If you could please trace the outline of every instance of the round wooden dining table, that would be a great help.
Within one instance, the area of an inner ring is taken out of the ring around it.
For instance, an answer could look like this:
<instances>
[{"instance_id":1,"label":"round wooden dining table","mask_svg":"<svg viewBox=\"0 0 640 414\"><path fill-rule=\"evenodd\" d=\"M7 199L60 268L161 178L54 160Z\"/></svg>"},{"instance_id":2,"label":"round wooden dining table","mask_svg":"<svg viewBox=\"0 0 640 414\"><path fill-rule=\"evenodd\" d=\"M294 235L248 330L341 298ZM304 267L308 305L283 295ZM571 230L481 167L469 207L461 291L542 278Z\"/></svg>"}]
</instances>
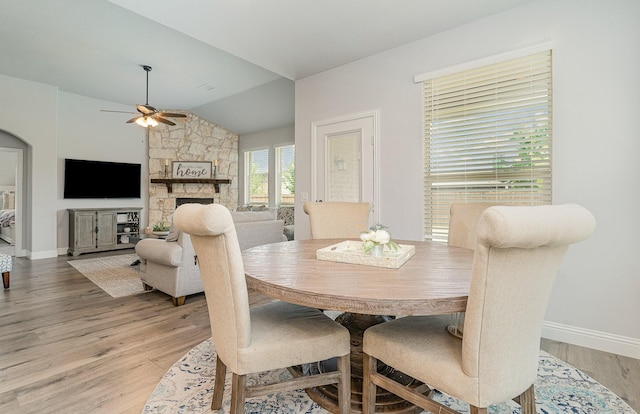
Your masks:
<instances>
[{"instance_id":1,"label":"round wooden dining table","mask_svg":"<svg viewBox=\"0 0 640 414\"><path fill-rule=\"evenodd\" d=\"M343 242L343 239L313 239L269 244L247 249L242 252L245 273L248 287L262 294L280 300L321 309L345 312L335 319L346 326L351 333L352 412L361 412L362 368L362 334L368 327L395 317L413 315L441 315L465 311L470 284L473 251L440 243L396 240L399 245L414 245L416 254L398 268L390 268L368 265L319 260L316 255L318 250ZM422 411L393 395L379 395L376 404L376 412L395 413L413 413ZM313 400L331 412L337 412L337 389L333 385L306 390ZM325 362L310 366L312 370L320 371L333 369L331 362ZM388 374L400 377L405 375L396 371ZM407 383L410 387L412 379L407 377Z\"/></svg>"}]
</instances>

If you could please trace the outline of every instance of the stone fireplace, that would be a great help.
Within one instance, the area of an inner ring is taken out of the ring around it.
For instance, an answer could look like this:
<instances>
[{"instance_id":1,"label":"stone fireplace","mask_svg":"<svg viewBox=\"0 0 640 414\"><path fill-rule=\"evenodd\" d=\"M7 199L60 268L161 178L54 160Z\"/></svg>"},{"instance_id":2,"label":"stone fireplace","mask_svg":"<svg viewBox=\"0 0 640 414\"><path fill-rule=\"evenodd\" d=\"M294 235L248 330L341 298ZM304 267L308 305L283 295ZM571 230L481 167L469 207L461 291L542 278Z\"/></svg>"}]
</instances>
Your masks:
<instances>
[{"instance_id":1,"label":"stone fireplace","mask_svg":"<svg viewBox=\"0 0 640 414\"><path fill-rule=\"evenodd\" d=\"M174 119L176 126L161 125L148 130L149 158L149 178L172 178L171 175L172 163L176 161L191 162L211 162L212 168L217 159L217 179L230 179L230 184L219 184L217 193L214 185L209 183L172 183L171 192L166 184L149 183L148 216L147 227L161 221L171 223L174 210L181 203L187 202L218 203L232 209L236 209L238 196L238 135L218 125L200 118L193 114L184 112L188 117L184 119ZM165 165L169 176L165 175Z\"/></svg>"},{"instance_id":2,"label":"stone fireplace","mask_svg":"<svg viewBox=\"0 0 640 414\"><path fill-rule=\"evenodd\" d=\"M192 203L207 204L211 204L214 202L213 198L204 198L183 197L179 198L175 198L175 206L176 208L183 204Z\"/></svg>"}]
</instances>

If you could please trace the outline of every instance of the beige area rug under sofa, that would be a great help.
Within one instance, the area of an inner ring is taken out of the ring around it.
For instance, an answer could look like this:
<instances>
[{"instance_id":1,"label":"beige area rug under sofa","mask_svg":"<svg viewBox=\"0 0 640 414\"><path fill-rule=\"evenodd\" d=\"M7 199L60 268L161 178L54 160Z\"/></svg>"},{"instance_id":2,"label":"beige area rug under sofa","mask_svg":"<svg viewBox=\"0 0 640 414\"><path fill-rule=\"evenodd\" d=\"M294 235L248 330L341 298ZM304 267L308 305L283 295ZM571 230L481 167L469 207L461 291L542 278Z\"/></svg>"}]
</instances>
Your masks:
<instances>
[{"instance_id":1,"label":"beige area rug under sofa","mask_svg":"<svg viewBox=\"0 0 640 414\"><path fill-rule=\"evenodd\" d=\"M95 258L71 260L66 262L73 267L107 293L113 297L122 297L146 292L140 279L138 265L130 266L139 257L135 254L125 254Z\"/></svg>"}]
</instances>

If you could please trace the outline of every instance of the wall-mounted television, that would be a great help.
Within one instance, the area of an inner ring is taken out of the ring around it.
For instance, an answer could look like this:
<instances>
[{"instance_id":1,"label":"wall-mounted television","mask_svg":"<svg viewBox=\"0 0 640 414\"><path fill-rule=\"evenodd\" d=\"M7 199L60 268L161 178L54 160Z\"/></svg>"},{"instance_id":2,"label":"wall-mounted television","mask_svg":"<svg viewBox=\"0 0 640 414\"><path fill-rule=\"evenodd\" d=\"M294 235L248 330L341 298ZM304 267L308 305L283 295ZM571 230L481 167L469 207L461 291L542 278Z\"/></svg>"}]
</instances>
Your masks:
<instances>
[{"instance_id":1,"label":"wall-mounted television","mask_svg":"<svg viewBox=\"0 0 640 414\"><path fill-rule=\"evenodd\" d=\"M141 164L71 159L65 159L64 186L64 199L82 199L91 198L95 199L116 198L141 198Z\"/></svg>"}]
</instances>

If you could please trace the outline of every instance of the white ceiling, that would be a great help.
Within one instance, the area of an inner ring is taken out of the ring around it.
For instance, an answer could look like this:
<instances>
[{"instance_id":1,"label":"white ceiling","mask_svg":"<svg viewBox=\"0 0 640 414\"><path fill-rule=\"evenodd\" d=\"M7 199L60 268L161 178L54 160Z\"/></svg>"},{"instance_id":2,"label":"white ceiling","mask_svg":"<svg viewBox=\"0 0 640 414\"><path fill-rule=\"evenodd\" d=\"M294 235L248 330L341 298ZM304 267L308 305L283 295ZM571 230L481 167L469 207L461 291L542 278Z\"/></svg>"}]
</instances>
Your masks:
<instances>
[{"instance_id":1,"label":"white ceiling","mask_svg":"<svg viewBox=\"0 0 640 414\"><path fill-rule=\"evenodd\" d=\"M188 110L241 134L294 123L294 81L535 0L151 0L0 0L0 73L11 76L57 86L64 91L133 106L145 101L145 73L139 65L153 66L149 76L149 103L160 109ZM125 121L130 115L103 113L114 118L114 122Z\"/></svg>"}]
</instances>

